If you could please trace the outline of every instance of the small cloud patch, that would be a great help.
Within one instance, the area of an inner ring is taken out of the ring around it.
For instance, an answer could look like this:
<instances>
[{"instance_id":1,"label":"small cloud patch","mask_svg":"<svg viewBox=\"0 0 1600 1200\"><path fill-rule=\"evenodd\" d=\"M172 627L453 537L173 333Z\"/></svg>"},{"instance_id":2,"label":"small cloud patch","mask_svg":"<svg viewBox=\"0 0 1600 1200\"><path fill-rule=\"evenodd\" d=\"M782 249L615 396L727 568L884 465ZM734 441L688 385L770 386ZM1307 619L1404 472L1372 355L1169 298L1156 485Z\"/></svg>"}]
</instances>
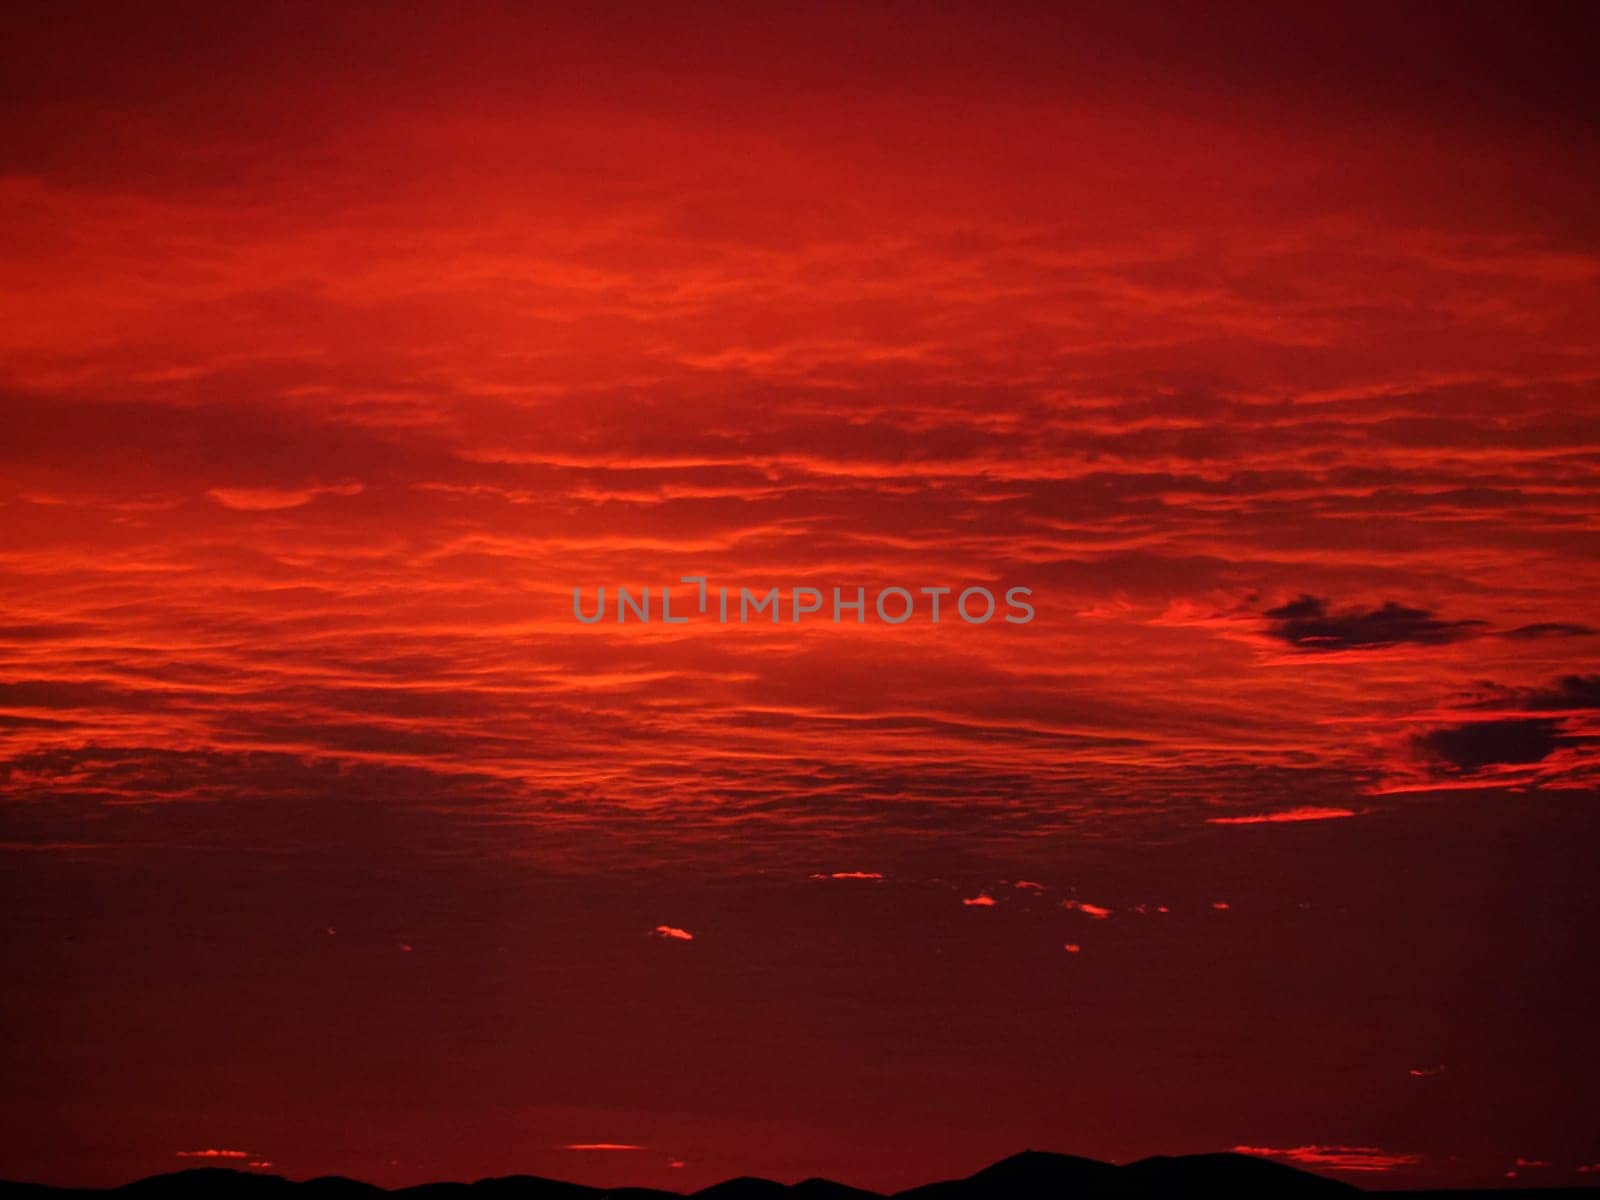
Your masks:
<instances>
[{"instance_id":1,"label":"small cloud patch","mask_svg":"<svg viewBox=\"0 0 1600 1200\"><path fill-rule=\"evenodd\" d=\"M1062 902L1062 907L1078 911L1095 920L1106 920L1113 914L1113 909L1074 899L1069 899Z\"/></svg>"}]
</instances>

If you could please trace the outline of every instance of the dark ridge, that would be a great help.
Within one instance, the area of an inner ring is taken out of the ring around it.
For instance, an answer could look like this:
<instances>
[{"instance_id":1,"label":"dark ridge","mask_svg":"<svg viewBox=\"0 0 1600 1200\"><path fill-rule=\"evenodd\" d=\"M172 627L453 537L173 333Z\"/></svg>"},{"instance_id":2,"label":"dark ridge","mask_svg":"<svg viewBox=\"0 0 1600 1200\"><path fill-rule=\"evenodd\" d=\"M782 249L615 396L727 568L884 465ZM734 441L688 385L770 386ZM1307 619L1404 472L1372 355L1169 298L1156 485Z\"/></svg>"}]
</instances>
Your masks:
<instances>
[{"instance_id":1,"label":"dark ridge","mask_svg":"<svg viewBox=\"0 0 1600 1200\"><path fill-rule=\"evenodd\" d=\"M881 1200L879 1194L822 1178L810 1178L794 1185L789 1190L792 1200Z\"/></svg>"},{"instance_id":2,"label":"dark ridge","mask_svg":"<svg viewBox=\"0 0 1600 1200\"><path fill-rule=\"evenodd\" d=\"M201 1200L206 1197L225 1194L230 1197L276 1196L311 1186L307 1184L297 1185L282 1177L220 1167L198 1167L142 1179L115 1189L117 1195L132 1197L194 1197Z\"/></svg>"},{"instance_id":3,"label":"dark ridge","mask_svg":"<svg viewBox=\"0 0 1600 1200\"><path fill-rule=\"evenodd\" d=\"M1175 1157L1159 1156L1144 1159L1120 1168L1120 1174L1134 1182L1133 1194L1150 1196L1184 1194L1192 1190L1233 1197L1269 1197L1286 1195L1316 1197L1360 1194L1361 1189L1349 1184L1320 1176L1270 1160L1237 1153L1218 1153Z\"/></svg>"},{"instance_id":4,"label":"dark ridge","mask_svg":"<svg viewBox=\"0 0 1600 1200\"><path fill-rule=\"evenodd\" d=\"M1420 1200L1487 1200L1492 1197L1600 1197L1600 1189L1591 1187L1370 1191L1266 1159L1232 1153L1152 1157L1122 1166L1080 1157L1029 1150L998 1162L965 1178L932 1183L897 1193L891 1200L1186 1200L1198 1196L1228 1200L1335 1200L1339 1197L1388 1196ZM644 1188L603 1189L529 1175L418 1185L392 1190L334 1175L296 1182L277 1176L210 1166L156 1176L110 1189L57 1188L48 1185L0 1181L0 1200L57 1200L124 1197L133 1200L367 1200L384 1197L427 1200L686 1200L681 1194ZM887 1200L882 1195L817 1177L792 1185L743 1176L694 1192L692 1200Z\"/></svg>"},{"instance_id":5,"label":"dark ridge","mask_svg":"<svg viewBox=\"0 0 1600 1200\"><path fill-rule=\"evenodd\" d=\"M778 1200L789 1195L790 1189L781 1183L756 1177L738 1177L708 1187L692 1194L695 1200Z\"/></svg>"},{"instance_id":6,"label":"dark ridge","mask_svg":"<svg viewBox=\"0 0 1600 1200\"><path fill-rule=\"evenodd\" d=\"M475 1200L521 1200L537 1196L541 1200L589 1200L604 1194L601 1189L543 1177L518 1175L479 1180L465 1187L464 1194ZM420 1200L435 1200L436 1194L430 1190L430 1184L406 1190L406 1194L416 1196Z\"/></svg>"},{"instance_id":7,"label":"dark ridge","mask_svg":"<svg viewBox=\"0 0 1600 1200\"><path fill-rule=\"evenodd\" d=\"M1122 1169L1111 1164L1076 1156L1028 1150L1000 1161L964 1179L934 1183L899 1193L894 1200L956 1200L969 1197L1002 1196L1021 1200L1127 1194L1118 1190Z\"/></svg>"}]
</instances>

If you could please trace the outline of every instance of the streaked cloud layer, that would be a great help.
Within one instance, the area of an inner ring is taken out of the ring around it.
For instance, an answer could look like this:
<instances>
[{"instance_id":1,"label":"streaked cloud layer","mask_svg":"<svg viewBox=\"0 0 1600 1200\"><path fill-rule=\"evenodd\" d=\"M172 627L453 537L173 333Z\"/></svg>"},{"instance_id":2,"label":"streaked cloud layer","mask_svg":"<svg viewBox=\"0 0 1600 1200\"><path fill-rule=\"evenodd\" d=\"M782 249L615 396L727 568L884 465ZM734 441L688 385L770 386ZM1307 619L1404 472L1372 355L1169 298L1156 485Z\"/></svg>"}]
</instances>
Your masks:
<instances>
[{"instance_id":1,"label":"streaked cloud layer","mask_svg":"<svg viewBox=\"0 0 1600 1200\"><path fill-rule=\"evenodd\" d=\"M614 965L606 948L718 970L730 1012L757 944L781 929L812 966L850 920L827 905L882 905L885 954L958 955L970 937L1051 969L1119 971L1073 1003L1124 1005L1161 962L1209 973L1235 919L1290 958L1305 898L1253 896L1244 873L1282 853L1345 866L1354 892L1390 895L1369 850L1400 830L1563 841L1594 794L1599 713L1600 266L1592 131L1567 87L1588 76L1562 36L1476 10L1415 16L1414 55L1371 22L1183 14L912 13L884 10L616 17L372 12L24 16L7 67L15 93L0 170L8 286L0 292L0 844L45 867L198 878L213 853L316 898L333 860L385 877L368 904L301 914L425 971L474 973L517 953L476 919L441 930L401 899L412 872L568 880L574 897L549 909L563 962ZM577 624L571 589L674 584L687 575L734 587L1031 587L1030 624ZM603 921L591 892L666 876L709 889L792 878L806 889L759 928L729 928L718 904L640 902ZM585 1130L633 1129L712 1174L729 1152L603 1109L627 1089L561 1102L539 1145L580 1147ZM1213 1138L1408 1165L1385 1131L1240 1125ZM654 1049L677 1038L742 1064L693 1019L641 1051L657 1080L699 1077ZM1392 904L1422 926L1454 879L1443 856ZM290 1145L247 1128L160 1130L174 1144ZM921 1094L930 1066L909 1050L883 1083ZM152 918L151 964L182 961L182 935ZM814 1009L774 1006L783 1021L842 1022L823 984ZM1385 1079L1441 1050L1386 1045ZM1357 1011L1402 955L1339 992ZM738 1127L772 1164L802 1145ZM1581 904L1553 871L1545 912ZM1538 948L1510 914L1491 940ZM980 1022L985 1000L968 994L952 1028ZM1046 1008L1016 1019L1048 1042Z\"/></svg>"}]
</instances>

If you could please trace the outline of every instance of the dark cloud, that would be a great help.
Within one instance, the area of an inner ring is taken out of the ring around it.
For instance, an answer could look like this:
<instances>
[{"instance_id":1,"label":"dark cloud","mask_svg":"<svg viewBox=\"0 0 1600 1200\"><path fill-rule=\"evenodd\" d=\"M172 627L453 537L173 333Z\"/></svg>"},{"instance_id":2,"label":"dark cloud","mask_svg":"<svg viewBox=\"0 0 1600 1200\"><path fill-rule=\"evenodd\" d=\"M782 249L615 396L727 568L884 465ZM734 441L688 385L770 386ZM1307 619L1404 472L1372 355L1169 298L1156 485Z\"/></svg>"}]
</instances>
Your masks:
<instances>
[{"instance_id":1,"label":"dark cloud","mask_svg":"<svg viewBox=\"0 0 1600 1200\"><path fill-rule=\"evenodd\" d=\"M1413 749L1433 770L1446 775L1474 774L1490 768L1541 765L1560 749L1591 750L1596 743L1596 716L1600 714L1600 675L1568 675L1545 687L1499 689L1492 695L1466 707L1479 718L1426 732L1412 739ZM1541 773L1557 768L1557 763L1540 769Z\"/></svg>"},{"instance_id":2,"label":"dark cloud","mask_svg":"<svg viewBox=\"0 0 1600 1200\"><path fill-rule=\"evenodd\" d=\"M1313 651L1332 651L1378 649L1402 644L1444 645L1476 636L1487 627L1485 622L1474 620L1444 621L1428 610L1411 608L1389 600L1377 609L1332 611L1326 599L1304 594L1296 600L1265 612L1270 634L1298 648Z\"/></svg>"},{"instance_id":3,"label":"dark cloud","mask_svg":"<svg viewBox=\"0 0 1600 1200\"><path fill-rule=\"evenodd\" d=\"M1486 690L1463 708L1479 713L1499 713L1509 716L1550 713L1560 715L1571 715L1589 712L1600 713L1600 674L1580 675L1561 676L1547 685L1530 687L1499 687L1487 684L1481 686Z\"/></svg>"},{"instance_id":4,"label":"dark cloud","mask_svg":"<svg viewBox=\"0 0 1600 1200\"><path fill-rule=\"evenodd\" d=\"M1566 622L1541 622L1523 626L1506 631L1502 636L1514 639L1530 639L1590 636L1600 631L1585 625Z\"/></svg>"},{"instance_id":5,"label":"dark cloud","mask_svg":"<svg viewBox=\"0 0 1600 1200\"><path fill-rule=\"evenodd\" d=\"M1526 765L1544 760L1563 743L1559 722L1551 718L1522 718L1479 722L1431 731L1416 738L1416 747L1437 766L1450 773L1473 773L1496 765Z\"/></svg>"},{"instance_id":6,"label":"dark cloud","mask_svg":"<svg viewBox=\"0 0 1600 1200\"><path fill-rule=\"evenodd\" d=\"M1571 675L1560 678L1552 688L1534 694L1529 700L1529 707L1541 711L1576 709L1589 709L1600 710L1600 675Z\"/></svg>"}]
</instances>

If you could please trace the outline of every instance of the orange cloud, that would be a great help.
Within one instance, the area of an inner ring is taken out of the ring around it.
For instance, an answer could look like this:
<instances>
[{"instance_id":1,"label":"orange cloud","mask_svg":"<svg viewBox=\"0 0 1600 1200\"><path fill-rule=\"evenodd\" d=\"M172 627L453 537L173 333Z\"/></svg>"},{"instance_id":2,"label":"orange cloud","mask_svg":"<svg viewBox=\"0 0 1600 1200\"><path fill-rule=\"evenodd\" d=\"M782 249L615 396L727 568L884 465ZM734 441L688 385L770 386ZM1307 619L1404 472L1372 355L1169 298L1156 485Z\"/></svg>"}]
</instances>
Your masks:
<instances>
[{"instance_id":1,"label":"orange cloud","mask_svg":"<svg viewBox=\"0 0 1600 1200\"><path fill-rule=\"evenodd\" d=\"M977 896L969 898L962 898L962 905L970 907L991 907L996 905L997 901L992 897L986 893L980 892Z\"/></svg>"},{"instance_id":2,"label":"orange cloud","mask_svg":"<svg viewBox=\"0 0 1600 1200\"><path fill-rule=\"evenodd\" d=\"M814 873L809 877L814 880L862 880L871 881L882 880L886 877L880 872L847 871L849 872Z\"/></svg>"},{"instance_id":3,"label":"orange cloud","mask_svg":"<svg viewBox=\"0 0 1600 1200\"><path fill-rule=\"evenodd\" d=\"M247 1159L251 1157L251 1152L229 1149L217 1149L210 1148L200 1150L175 1152L177 1157L186 1158L215 1159Z\"/></svg>"},{"instance_id":4,"label":"orange cloud","mask_svg":"<svg viewBox=\"0 0 1600 1200\"><path fill-rule=\"evenodd\" d=\"M659 925L652 931L655 936L665 939L671 940L690 941L694 940L694 935L684 929L667 925Z\"/></svg>"},{"instance_id":5,"label":"orange cloud","mask_svg":"<svg viewBox=\"0 0 1600 1200\"><path fill-rule=\"evenodd\" d=\"M212 488L207 493L225 508L247 512L261 512L276 511L300 507L323 495L353 496L359 494L364 488L359 482L340 485L294 489L254 488Z\"/></svg>"},{"instance_id":6,"label":"orange cloud","mask_svg":"<svg viewBox=\"0 0 1600 1200\"><path fill-rule=\"evenodd\" d=\"M1062 907L1078 911L1095 920L1104 920L1113 914L1113 909L1073 899L1069 899L1062 902Z\"/></svg>"}]
</instances>

